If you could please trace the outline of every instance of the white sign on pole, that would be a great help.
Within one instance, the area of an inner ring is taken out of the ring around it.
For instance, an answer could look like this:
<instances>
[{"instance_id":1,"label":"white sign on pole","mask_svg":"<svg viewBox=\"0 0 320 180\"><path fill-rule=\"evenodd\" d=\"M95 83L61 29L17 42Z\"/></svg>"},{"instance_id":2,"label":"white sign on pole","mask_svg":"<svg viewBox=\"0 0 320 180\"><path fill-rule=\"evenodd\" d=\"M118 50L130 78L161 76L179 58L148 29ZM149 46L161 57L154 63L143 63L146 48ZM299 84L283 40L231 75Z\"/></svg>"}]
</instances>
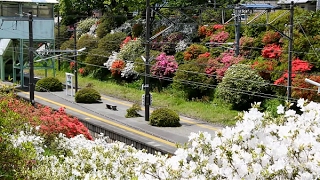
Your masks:
<instances>
[{"instance_id":1,"label":"white sign on pole","mask_svg":"<svg viewBox=\"0 0 320 180\"><path fill-rule=\"evenodd\" d=\"M70 93L71 91L70 96L73 96L73 78L74 74L70 73L66 73L66 95L69 95L68 90L70 85Z\"/></svg>"}]
</instances>

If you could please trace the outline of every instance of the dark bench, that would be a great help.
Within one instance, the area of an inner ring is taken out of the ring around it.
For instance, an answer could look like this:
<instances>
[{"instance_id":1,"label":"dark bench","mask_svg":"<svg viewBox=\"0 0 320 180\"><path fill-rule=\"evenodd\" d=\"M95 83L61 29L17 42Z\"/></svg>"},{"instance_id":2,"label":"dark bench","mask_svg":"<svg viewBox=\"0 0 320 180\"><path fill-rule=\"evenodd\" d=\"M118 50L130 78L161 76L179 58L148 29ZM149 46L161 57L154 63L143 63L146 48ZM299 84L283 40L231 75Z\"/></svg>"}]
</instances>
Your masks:
<instances>
[{"instance_id":1,"label":"dark bench","mask_svg":"<svg viewBox=\"0 0 320 180\"><path fill-rule=\"evenodd\" d=\"M108 104L106 104L106 108L109 109L116 111L117 110L117 106L112 105Z\"/></svg>"}]
</instances>

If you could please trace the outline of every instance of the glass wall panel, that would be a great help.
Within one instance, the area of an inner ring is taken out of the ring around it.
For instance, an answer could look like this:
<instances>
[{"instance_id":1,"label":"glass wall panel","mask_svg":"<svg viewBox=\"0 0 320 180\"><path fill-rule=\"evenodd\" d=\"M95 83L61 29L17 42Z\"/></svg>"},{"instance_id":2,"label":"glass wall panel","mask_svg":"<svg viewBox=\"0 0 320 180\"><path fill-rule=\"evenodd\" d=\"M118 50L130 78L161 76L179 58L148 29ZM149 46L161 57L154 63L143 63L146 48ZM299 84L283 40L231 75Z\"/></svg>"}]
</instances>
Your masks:
<instances>
[{"instance_id":1,"label":"glass wall panel","mask_svg":"<svg viewBox=\"0 0 320 180\"><path fill-rule=\"evenodd\" d=\"M0 15L6 17L10 17L19 16L19 4L17 3L1 3L0 9L1 7L0 13L1 13Z\"/></svg>"}]
</instances>

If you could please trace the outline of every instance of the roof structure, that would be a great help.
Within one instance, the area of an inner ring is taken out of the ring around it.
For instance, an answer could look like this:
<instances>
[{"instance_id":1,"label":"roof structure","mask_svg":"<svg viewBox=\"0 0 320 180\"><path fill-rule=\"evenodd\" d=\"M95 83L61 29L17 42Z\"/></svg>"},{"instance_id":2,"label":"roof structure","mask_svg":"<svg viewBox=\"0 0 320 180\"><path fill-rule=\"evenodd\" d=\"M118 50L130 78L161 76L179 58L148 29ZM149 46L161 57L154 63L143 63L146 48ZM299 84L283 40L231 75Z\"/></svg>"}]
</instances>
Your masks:
<instances>
[{"instance_id":1,"label":"roof structure","mask_svg":"<svg viewBox=\"0 0 320 180\"><path fill-rule=\"evenodd\" d=\"M276 3L279 4L290 4L291 2L292 1L295 3L293 4L302 4L312 1L312 0L280 0Z\"/></svg>"},{"instance_id":2,"label":"roof structure","mask_svg":"<svg viewBox=\"0 0 320 180\"><path fill-rule=\"evenodd\" d=\"M30 3L43 3L52 4L56 4L60 2L57 0L2 0L2 2L15 2Z\"/></svg>"},{"instance_id":3,"label":"roof structure","mask_svg":"<svg viewBox=\"0 0 320 180\"><path fill-rule=\"evenodd\" d=\"M272 9L276 8L276 7L269 4L240 4L243 8L248 9L259 9L263 10L268 9Z\"/></svg>"}]
</instances>

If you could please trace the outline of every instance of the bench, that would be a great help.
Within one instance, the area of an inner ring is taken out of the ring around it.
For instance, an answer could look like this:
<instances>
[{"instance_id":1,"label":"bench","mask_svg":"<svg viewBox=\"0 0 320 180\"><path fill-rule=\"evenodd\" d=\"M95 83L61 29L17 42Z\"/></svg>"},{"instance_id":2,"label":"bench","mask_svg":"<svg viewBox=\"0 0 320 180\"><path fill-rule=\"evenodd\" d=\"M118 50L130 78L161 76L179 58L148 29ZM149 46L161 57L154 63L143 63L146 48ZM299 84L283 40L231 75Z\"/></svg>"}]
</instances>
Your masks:
<instances>
[{"instance_id":1,"label":"bench","mask_svg":"<svg viewBox=\"0 0 320 180\"><path fill-rule=\"evenodd\" d=\"M112 105L108 104L106 104L106 108L109 109L116 111L117 110L117 106Z\"/></svg>"}]
</instances>

